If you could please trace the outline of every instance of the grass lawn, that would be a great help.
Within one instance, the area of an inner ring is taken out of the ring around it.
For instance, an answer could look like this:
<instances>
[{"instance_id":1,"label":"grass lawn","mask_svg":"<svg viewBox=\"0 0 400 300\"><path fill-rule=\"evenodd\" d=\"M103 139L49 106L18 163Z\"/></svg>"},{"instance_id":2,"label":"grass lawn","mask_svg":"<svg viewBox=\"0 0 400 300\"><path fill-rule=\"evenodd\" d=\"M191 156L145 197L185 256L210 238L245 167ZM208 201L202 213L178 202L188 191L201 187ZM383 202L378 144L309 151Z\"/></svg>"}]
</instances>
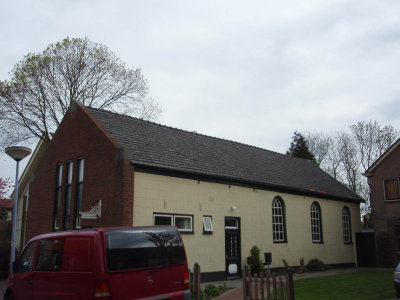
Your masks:
<instances>
[{"instance_id":1,"label":"grass lawn","mask_svg":"<svg viewBox=\"0 0 400 300\"><path fill-rule=\"evenodd\" d=\"M327 299L331 300L338 299L342 300L351 299L382 300L395 298L395 293L393 285L393 272L389 271L364 271L366 272L361 272L323 277L304 279L294 281L296 300L311 300L316 299L320 300Z\"/></svg>"}]
</instances>

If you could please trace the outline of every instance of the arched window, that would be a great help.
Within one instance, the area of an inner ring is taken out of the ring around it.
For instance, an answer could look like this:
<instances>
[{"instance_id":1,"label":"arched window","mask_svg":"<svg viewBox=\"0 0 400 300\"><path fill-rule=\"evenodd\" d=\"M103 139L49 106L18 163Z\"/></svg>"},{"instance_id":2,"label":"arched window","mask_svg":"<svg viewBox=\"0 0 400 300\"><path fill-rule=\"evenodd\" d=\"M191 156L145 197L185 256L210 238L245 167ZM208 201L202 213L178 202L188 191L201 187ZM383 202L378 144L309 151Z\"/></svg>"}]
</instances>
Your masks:
<instances>
[{"instance_id":1,"label":"arched window","mask_svg":"<svg viewBox=\"0 0 400 300\"><path fill-rule=\"evenodd\" d=\"M312 242L317 243L321 243L323 242L322 235L322 227L321 210L319 205L317 202L313 202L311 206L311 224Z\"/></svg>"},{"instance_id":2,"label":"arched window","mask_svg":"<svg viewBox=\"0 0 400 300\"><path fill-rule=\"evenodd\" d=\"M287 242L286 237L285 215L285 209L283 200L279 197L275 197L275 198L272 203L272 212L273 234L273 242L280 243L282 243Z\"/></svg>"},{"instance_id":3,"label":"arched window","mask_svg":"<svg viewBox=\"0 0 400 300\"><path fill-rule=\"evenodd\" d=\"M343 235L343 239L345 244L351 244L352 242L351 223L351 218L349 209L346 207L344 207L342 211L342 217Z\"/></svg>"}]
</instances>

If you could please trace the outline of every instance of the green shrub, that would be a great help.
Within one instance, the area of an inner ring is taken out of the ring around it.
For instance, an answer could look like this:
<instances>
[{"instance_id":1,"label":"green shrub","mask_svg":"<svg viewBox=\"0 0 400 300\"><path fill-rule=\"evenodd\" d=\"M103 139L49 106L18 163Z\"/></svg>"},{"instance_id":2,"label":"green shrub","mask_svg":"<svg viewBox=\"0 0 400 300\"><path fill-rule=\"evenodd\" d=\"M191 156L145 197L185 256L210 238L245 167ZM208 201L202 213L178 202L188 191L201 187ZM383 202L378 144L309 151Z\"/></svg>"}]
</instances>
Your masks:
<instances>
[{"instance_id":1,"label":"green shrub","mask_svg":"<svg viewBox=\"0 0 400 300\"><path fill-rule=\"evenodd\" d=\"M220 294L222 294L229 290L229 289L226 284L225 282L223 285L219 285L218 288L220 292Z\"/></svg>"},{"instance_id":2,"label":"green shrub","mask_svg":"<svg viewBox=\"0 0 400 300\"><path fill-rule=\"evenodd\" d=\"M306 267L307 267L307 270L312 271L324 271L330 268L328 267L330 266L325 265L322 261L316 258L314 258L309 261Z\"/></svg>"},{"instance_id":3,"label":"green shrub","mask_svg":"<svg viewBox=\"0 0 400 300\"><path fill-rule=\"evenodd\" d=\"M251 255L254 259L254 263L249 265L251 266L250 267L252 274L255 274L255 272L258 276L263 270L263 262L260 257L260 253L261 249L257 246L255 245L251 248L250 253Z\"/></svg>"},{"instance_id":4,"label":"green shrub","mask_svg":"<svg viewBox=\"0 0 400 300\"><path fill-rule=\"evenodd\" d=\"M205 294L210 295L208 296L216 297L220 295L220 290L216 286L212 284L208 284L207 286L206 284L205 291L204 289Z\"/></svg>"},{"instance_id":5,"label":"green shrub","mask_svg":"<svg viewBox=\"0 0 400 300\"><path fill-rule=\"evenodd\" d=\"M305 267L305 262L303 256L300 260L300 267L304 269Z\"/></svg>"}]
</instances>

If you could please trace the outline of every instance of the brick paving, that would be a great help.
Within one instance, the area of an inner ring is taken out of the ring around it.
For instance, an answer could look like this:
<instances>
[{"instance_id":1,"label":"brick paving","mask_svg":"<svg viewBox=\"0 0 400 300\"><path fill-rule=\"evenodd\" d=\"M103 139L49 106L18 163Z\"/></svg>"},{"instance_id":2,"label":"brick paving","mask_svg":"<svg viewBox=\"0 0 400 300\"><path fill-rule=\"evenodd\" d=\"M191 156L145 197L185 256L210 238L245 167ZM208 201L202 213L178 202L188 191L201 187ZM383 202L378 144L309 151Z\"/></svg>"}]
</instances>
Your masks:
<instances>
[{"instance_id":1,"label":"brick paving","mask_svg":"<svg viewBox=\"0 0 400 300\"><path fill-rule=\"evenodd\" d=\"M214 299L223 300L243 300L243 290L242 286L236 288L232 290L231 290L216 298Z\"/></svg>"}]
</instances>

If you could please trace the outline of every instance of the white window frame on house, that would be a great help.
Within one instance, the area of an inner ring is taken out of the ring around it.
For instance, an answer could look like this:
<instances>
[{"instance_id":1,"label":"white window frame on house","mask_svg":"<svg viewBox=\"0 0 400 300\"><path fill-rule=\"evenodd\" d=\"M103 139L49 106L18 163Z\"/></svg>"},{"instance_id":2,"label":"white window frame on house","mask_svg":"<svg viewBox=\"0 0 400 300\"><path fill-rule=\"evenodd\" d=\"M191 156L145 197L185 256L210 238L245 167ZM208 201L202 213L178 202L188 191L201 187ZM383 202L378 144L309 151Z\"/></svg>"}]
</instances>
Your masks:
<instances>
[{"instance_id":1,"label":"white window frame on house","mask_svg":"<svg viewBox=\"0 0 400 300\"><path fill-rule=\"evenodd\" d=\"M68 230L70 227L71 202L72 200L72 192L73 180L72 182L73 176L73 170L74 164L72 160L70 160L66 162L65 179L65 186L64 207L64 212L63 219L64 217L63 226L63 230Z\"/></svg>"},{"instance_id":2,"label":"white window frame on house","mask_svg":"<svg viewBox=\"0 0 400 300\"><path fill-rule=\"evenodd\" d=\"M59 230L60 221L61 217L60 215L61 203L62 193L61 195L62 189L63 168L63 163L58 163L56 166L56 175L55 182L56 180L55 189L54 209L53 226L53 230L55 231Z\"/></svg>"},{"instance_id":3,"label":"white window frame on house","mask_svg":"<svg viewBox=\"0 0 400 300\"><path fill-rule=\"evenodd\" d=\"M313 202L311 206L310 213L311 211L311 226L312 242L315 243L323 243L322 228L322 223L321 210L320 206L318 202Z\"/></svg>"},{"instance_id":4,"label":"white window frame on house","mask_svg":"<svg viewBox=\"0 0 400 300\"><path fill-rule=\"evenodd\" d=\"M77 168L76 189L76 196L75 209L76 213L75 218L75 227L76 229L80 229L82 227L81 222L81 216L80 214L82 209L83 195L83 191L85 167L85 159L84 157L80 157L77 161Z\"/></svg>"},{"instance_id":5,"label":"white window frame on house","mask_svg":"<svg viewBox=\"0 0 400 300\"><path fill-rule=\"evenodd\" d=\"M284 202L281 197L275 197L272 203L272 220L273 238L273 242L276 243L285 243L287 242L286 233L285 212L285 207Z\"/></svg>"},{"instance_id":6,"label":"white window frame on house","mask_svg":"<svg viewBox=\"0 0 400 300\"><path fill-rule=\"evenodd\" d=\"M347 208L349 207L344 207L342 211L342 217L343 235L343 239L345 244L352 244L352 238L351 223L351 219L350 210Z\"/></svg>"},{"instance_id":7,"label":"white window frame on house","mask_svg":"<svg viewBox=\"0 0 400 300\"><path fill-rule=\"evenodd\" d=\"M156 223L156 217L164 218L167 219L167 218L169 219L169 223L167 224L162 224L164 225L173 226L173 215L167 214L154 214L153 217L153 225L159 225L157 224Z\"/></svg>"},{"instance_id":8,"label":"white window frame on house","mask_svg":"<svg viewBox=\"0 0 400 300\"><path fill-rule=\"evenodd\" d=\"M179 230L180 232L185 233L193 233L193 215L178 214L162 213L154 213L153 216L153 225L156 225L156 217L169 217L171 221L170 224L166 224L164 225L176 226ZM184 222L185 225L189 225L189 227L182 228L184 227L180 226L181 223L176 221L180 219L189 220L188 222Z\"/></svg>"},{"instance_id":9,"label":"white window frame on house","mask_svg":"<svg viewBox=\"0 0 400 300\"><path fill-rule=\"evenodd\" d=\"M213 228L212 217L210 216L203 216L203 232L206 233L211 233L213 232Z\"/></svg>"}]
</instances>

